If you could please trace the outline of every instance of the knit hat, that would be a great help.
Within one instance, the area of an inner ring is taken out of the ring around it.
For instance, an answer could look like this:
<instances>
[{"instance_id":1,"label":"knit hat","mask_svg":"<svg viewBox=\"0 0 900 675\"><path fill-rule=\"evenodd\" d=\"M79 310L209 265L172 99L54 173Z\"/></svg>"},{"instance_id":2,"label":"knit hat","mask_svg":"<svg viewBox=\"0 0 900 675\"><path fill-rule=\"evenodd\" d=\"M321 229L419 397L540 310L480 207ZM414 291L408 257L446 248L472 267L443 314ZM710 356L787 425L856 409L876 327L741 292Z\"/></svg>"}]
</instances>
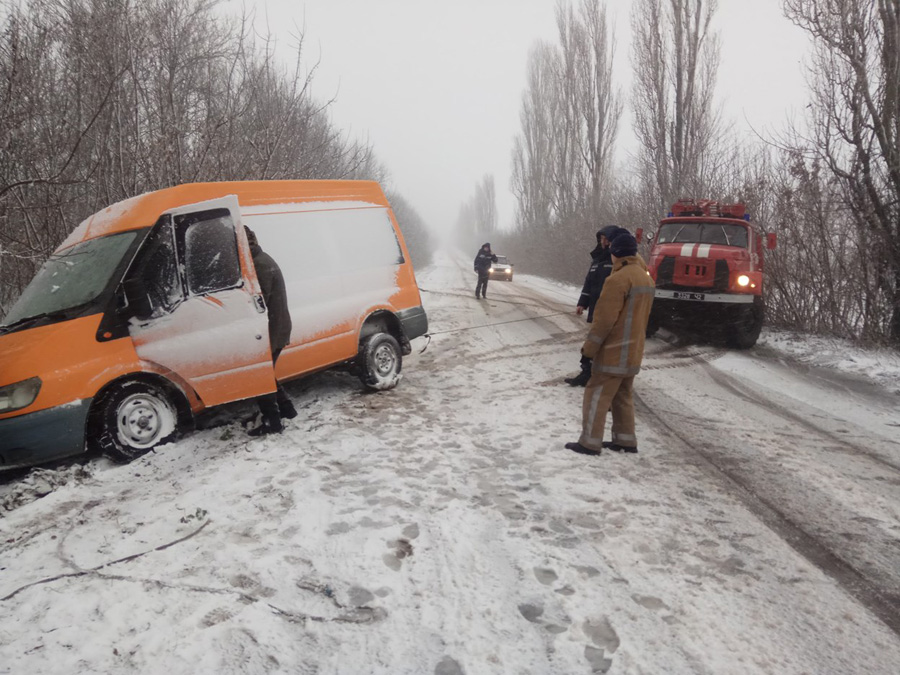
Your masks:
<instances>
[{"instance_id":1,"label":"knit hat","mask_svg":"<svg viewBox=\"0 0 900 675\"><path fill-rule=\"evenodd\" d=\"M615 233L610 246L610 253L617 258L632 256L637 253L637 241L628 231L622 230L619 232Z\"/></svg>"},{"instance_id":2,"label":"knit hat","mask_svg":"<svg viewBox=\"0 0 900 675\"><path fill-rule=\"evenodd\" d=\"M599 244L601 236L606 236L607 240L611 240L612 233L619 229L621 229L614 225L610 225L602 228L596 233L596 239Z\"/></svg>"}]
</instances>

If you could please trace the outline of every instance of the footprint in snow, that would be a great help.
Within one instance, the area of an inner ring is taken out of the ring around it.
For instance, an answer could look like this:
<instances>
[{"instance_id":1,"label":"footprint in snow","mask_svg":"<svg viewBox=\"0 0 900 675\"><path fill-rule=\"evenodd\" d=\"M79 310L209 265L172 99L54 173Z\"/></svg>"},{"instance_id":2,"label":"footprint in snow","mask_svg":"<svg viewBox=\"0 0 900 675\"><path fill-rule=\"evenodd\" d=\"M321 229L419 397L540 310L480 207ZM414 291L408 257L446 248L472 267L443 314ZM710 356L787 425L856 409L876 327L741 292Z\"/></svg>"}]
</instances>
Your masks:
<instances>
[{"instance_id":1,"label":"footprint in snow","mask_svg":"<svg viewBox=\"0 0 900 675\"><path fill-rule=\"evenodd\" d=\"M650 596L643 596L634 594L632 598L635 602L648 609L656 611L664 609L668 609L668 607L664 601L656 597Z\"/></svg>"},{"instance_id":2,"label":"footprint in snow","mask_svg":"<svg viewBox=\"0 0 900 675\"><path fill-rule=\"evenodd\" d=\"M399 539L387 543L388 547L394 548L392 552L383 555L383 561L389 568L395 571L399 571L402 566L402 560L413 555L413 548L410 542L405 539Z\"/></svg>"},{"instance_id":3,"label":"footprint in snow","mask_svg":"<svg viewBox=\"0 0 900 675\"><path fill-rule=\"evenodd\" d=\"M535 567L533 571L537 580L544 585L550 585L558 579L558 576L554 570L546 568Z\"/></svg>"},{"instance_id":4,"label":"footprint in snow","mask_svg":"<svg viewBox=\"0 0 900 675\"><path fill-rule=\"evenodd\" d=\"M606 617L585 620L582 627L585 633L594 645L611 654L615 652L620 645L620 640L616 632Z\"/></svg>"},{"instance_id":5,"label":"footprint in snow","mask_svg":"<svg viewBox=\"0 0 900 675\"><path fill-rule=\"evenodd\" d=\"M436 666L434 671L434 675L464 675L465 672L459 663L454 659L448 656L444 656Z\"/></svg>"},{"instance_id":6,"label":"footprint in snow","mask_svg":"<svg viewBox=\"0 0 900 675\"><path fill-rule=\"evenodd\" d=\"M220 607L209 612L201 619L200 624L203 628L207 628L228 620L233 616L232 612L226 608Z\"/></svg>"},{"instance_id":7,"label":"footprint in snow","mask_svg":"<svg viewBox=\"0 0 900 675\"><path fill-rule=\"evenodd\" d=\"M525 619L531 623L542 625L547 632L553 635L557 635L566 632L571 622L569 618L559 608L550 612L545 616L545 607L539 602L526 602L518 605L518 609L520 613Z\"/></svg>"},{"instance_id":8,"label":"footprint in snow","mask_svg":"<svg viewBox=\"0 0 900 675\"><path fill-rule=\"evenodd\" d=\"M592 669L592 673L607 673L612 665L612 661L606 658L603 649L599 649L591 646L586 646L584 652L585 657L588 661Z\"/></svg>"}]
</instances>

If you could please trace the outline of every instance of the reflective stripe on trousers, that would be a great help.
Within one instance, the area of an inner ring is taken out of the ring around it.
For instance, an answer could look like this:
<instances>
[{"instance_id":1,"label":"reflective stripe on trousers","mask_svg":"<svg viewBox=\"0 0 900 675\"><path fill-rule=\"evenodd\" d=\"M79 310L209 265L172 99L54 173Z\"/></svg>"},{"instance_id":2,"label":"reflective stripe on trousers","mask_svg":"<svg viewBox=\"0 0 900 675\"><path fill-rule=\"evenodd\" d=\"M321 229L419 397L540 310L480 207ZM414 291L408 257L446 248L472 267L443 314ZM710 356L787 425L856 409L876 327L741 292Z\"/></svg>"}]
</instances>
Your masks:
<instances>
[{"instance_id":1,"label":"reflective stripe on trousers","mask_svg":"<svg viewBox=\"0 0 900 675\"><path fill-rule=\"evenodd\" d=\"M595 373L588 382L583 399L583 429L579 442L582 446L595 450L600 450L602 446L606 417L611 408L613 415L612 440L625 446L636 447L633 395L633 376L623 378L603 373Z\"/></svg>"}]
</instances>

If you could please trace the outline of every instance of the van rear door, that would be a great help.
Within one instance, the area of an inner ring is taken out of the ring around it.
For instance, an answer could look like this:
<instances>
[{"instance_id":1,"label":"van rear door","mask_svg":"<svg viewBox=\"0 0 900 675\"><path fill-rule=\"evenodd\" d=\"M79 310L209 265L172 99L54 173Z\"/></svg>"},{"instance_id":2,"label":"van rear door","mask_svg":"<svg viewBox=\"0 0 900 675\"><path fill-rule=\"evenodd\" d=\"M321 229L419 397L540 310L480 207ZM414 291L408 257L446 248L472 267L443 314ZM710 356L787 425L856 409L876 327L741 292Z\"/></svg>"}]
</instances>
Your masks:
<instances>
[{"instance_id":1,"label":"van rear door","mask_svg":"<svg viewBox=\"0 0 900 675\"><path fill-rule=\"evenodd\" d=\"M190 384L207 407L273 392L276 386L269 342L267 319L236 197L228 197L185 206L166 212L154 227L136 269L151 301L151 315L132 319L130 331L138 356L174 372Z\"/></svg>"}]
</instances>

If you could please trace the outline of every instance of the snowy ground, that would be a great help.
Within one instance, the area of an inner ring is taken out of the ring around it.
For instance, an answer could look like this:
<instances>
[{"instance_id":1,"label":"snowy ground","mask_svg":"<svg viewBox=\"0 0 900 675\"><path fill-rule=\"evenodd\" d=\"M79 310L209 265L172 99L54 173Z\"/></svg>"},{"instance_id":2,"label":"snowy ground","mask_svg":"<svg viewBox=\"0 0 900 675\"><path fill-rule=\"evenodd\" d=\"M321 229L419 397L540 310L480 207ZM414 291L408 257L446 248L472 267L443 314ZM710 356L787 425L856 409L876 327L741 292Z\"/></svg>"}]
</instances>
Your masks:
<instances>
[{"instance_id":1,"label":"snowy ground","mask_svg":"<svg viewBox=\"0 0 900 675\"><path fill-rule=\"evenodd\" d=\"M771 333L750 353L652 339L637 383L639 455L585 457L563 450L563 442L577 439L582 391L565 386L561 378L576 372L585 323L573 316L574 290L528 276L489 286L487 302L474 300L471 266L443 255L419 279L434 336L427 349L404 360L404 381L393 391L366 395L346 373L322 373L290 387L301 414L281 437L250 440L237 424L207 428L123 468L101 461L8 479L0 491L0 599L0 673L357 673L467 675L503 673L900 673L900 421L897 364L886 354L877 375L860 369L854 376L797 362Z\"/></svg>"}]
</instances>

